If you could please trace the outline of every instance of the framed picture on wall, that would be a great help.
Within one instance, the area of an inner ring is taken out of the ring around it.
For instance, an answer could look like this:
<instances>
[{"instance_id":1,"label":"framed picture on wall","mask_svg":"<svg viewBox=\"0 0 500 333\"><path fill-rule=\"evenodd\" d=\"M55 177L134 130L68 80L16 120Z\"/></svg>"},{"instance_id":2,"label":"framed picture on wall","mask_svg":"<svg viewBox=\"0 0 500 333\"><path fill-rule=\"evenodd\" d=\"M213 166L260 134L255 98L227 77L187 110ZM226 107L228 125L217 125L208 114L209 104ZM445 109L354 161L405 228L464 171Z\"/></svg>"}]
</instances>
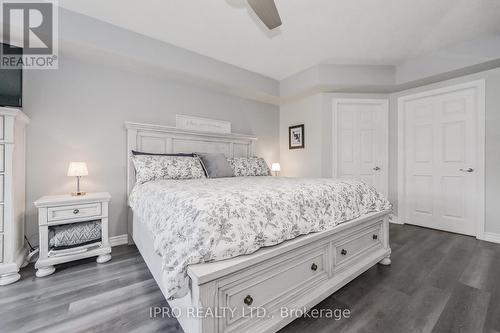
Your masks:
<instances>
[{"instance_id":1,"label":"framed picture on wall","mask_svg":"<svg viewBox=\"0 0 500 333\"><path fill-rule=\"evenodd\" d=\"M305 147L304 144L304 124L299 125L291 126L289 128L289 149L300 149Z\"/></svg>"}]
</instances>

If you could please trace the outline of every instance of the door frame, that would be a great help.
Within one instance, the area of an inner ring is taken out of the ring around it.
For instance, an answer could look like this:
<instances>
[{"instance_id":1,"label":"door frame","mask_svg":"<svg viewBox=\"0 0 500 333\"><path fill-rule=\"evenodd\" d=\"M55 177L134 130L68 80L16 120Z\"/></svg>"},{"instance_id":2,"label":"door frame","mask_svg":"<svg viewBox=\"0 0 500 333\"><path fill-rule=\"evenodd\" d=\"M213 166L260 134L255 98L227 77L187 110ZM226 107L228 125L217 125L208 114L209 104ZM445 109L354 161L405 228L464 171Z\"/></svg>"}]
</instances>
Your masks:
<instances>
[{"instance_id":1,"label":"door frame","mask_svg":"<svg viewBox=\"0 0 500 333\"><path fill-rule=\"evenodd\" d=\"M439 95L467 89L475 89L477 98L476 103L477 112L476 131L478 147L477 148L477 163L476 167L478 183L476 196L476 214L475 219L476 238L483 239L485 227L485 80L481 79L464 83L452 85L440 88L430 88L427 90L402 96L397 99L398 138L398 198L398 222L404 224L403 217L406 216L406 196L405 179L406 175L405 150L406 146L405 135L406 116L405 103L412 100Z\"/></svg>"},{"instance_id":2,"label":"door frame","mask_svg":"<svg viewBox=\"0 0 500 333\"><path fill-rule=\"evenodd\" d=\"M385 185L386 193L381 193L388 197L389 191L389 135L388 131L389 115L389 98L383 98L376 99L368 98L356 98L353 97L349 98L333 98L332 101L332 178L338 178L338 152L337 141L338 109L340 104L368 104L382 106L382 126L383 140L385 155L383 159L385 170L385 176L383 180Z\"/></svg>"}]
</instances>

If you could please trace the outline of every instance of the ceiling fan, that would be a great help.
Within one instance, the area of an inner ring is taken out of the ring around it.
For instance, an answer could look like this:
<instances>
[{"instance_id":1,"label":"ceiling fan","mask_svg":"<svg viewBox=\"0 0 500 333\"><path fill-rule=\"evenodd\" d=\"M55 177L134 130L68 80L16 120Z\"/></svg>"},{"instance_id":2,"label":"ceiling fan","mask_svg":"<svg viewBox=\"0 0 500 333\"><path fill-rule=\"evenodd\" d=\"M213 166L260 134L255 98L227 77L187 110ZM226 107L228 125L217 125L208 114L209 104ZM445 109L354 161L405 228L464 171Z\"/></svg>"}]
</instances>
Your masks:
<instances>
[{"instance_id":1,"label":"ceiling fan","mask_svg":"<svg viewBox=\"0 0 500 333\"><path fill-rule=\"evenodd\" d=\"M271 30L276 28L282 25L282 21L281 20L276 6L274 0L247 0L249 5L260 19L267 27L267 28Z\"/></svg>"}]
</instances>

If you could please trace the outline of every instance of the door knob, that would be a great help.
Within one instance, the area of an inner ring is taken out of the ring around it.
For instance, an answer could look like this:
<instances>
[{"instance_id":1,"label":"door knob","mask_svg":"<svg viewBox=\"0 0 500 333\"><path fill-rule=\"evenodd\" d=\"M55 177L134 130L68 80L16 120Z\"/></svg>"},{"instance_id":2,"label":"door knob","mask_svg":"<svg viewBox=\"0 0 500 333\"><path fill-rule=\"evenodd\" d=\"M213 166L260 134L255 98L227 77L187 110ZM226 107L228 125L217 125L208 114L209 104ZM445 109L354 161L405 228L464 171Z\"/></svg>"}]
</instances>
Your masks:
<instances>
[{"instance_id":1,"label":"door knob","mask_svg":"<svg viewBox=\"0 0 500 333\"><path fill-rule=\"evenodd\" d=\"M378 166L377 166L372 169L375 171L379 171L381 168Z\"/></svg>"},{"instance_id":2,"label":"door knob","mask_svg":"<svg viewBox=\"0 0 500 333\"><path fill-rule=\"evenodd\" d=\"M471 173L475 170L473 168L461 169L463 168L459 169L459 171L470 173Z\"/></svg>"}]
</instances>

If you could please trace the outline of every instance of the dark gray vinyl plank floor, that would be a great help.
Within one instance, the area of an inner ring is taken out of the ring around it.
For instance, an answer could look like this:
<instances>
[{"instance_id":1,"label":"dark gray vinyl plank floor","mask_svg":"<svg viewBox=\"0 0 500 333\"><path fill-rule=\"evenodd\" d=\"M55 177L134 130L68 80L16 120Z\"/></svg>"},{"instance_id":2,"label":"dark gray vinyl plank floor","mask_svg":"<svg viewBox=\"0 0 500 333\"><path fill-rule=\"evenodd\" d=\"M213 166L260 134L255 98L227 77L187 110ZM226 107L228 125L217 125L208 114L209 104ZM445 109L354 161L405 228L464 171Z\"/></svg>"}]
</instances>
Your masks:
<instances>
[{"instance_id":1,"label":"dark gray vinyl plank floor","mask_svg":"<svg viewBox=\"0 0 500 333\"><path fill-rule=\"evenodd\" d=\"M500 245L479 241L470 237L405 225L391 225L392 265L388 267L377 265L316 306L317 309L350 309L351 318L338 320L331 318L299 318L279 332L447 332L500 333ZM103 265L96 264L93 258L57 266L57 272L49 277L36 279L32 265L22 270L22 280L9 286L0 287L0 332L183 332L176 320L171 318L150 319L150 308L154 306L164 307L168 305L136 248L132 246L113 247L113 260Z\"/></svg>"}]
</instances>

